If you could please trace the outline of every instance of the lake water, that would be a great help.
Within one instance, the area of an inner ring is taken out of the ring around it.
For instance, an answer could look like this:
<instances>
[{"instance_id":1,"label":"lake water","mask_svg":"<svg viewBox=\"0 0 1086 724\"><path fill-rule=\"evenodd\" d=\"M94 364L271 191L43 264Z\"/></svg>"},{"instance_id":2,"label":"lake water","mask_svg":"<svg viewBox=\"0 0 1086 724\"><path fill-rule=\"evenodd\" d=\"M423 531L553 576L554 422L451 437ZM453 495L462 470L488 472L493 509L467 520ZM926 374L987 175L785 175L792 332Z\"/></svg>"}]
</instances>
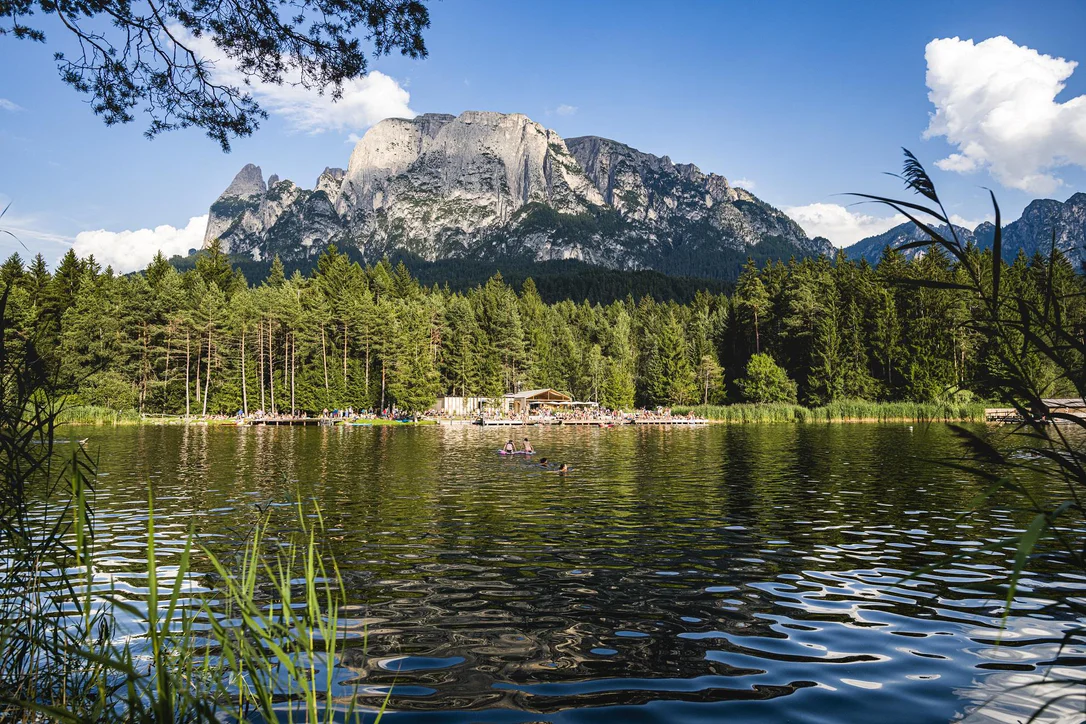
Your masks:
<instances>
[{"instance_id":1,"label":"lake water","mask_svg":"<svg viewBox=\"0 0 1086 724\"><path fill-rule=\"evenodd\" d=\"M998 603L979 587L1006 579L1008 553L979 553L968 563L945 566L902 589L893 585L901 573L1020 530L1024 518L1001 506L958 520L982 484L931 461L959 456L946 427L892 424L711 426L703 428L529 429L539 454L572 467L564 476L496 453L509 431L473 427L329 428L130 427L74 429L102 454L97 497L100 568L137 595L145 579L134 572L144 548L148 484L155 493L159 534L172 541L193 521L199 533L231 535L257 520L261 507L301 496L318 501L353 603L370 622L367 657L351 650L340 663L344 687L361 681L365 704L380 705L386 686L393 685L389 721L452 722L863 722L1018 721L1030 702L1010 688L1038 677L1054 661L1066 621L1040 612L1047 584L1083 585L1054 571L1030 571L1002 633ZM1083 648L1066 650L1056 667L1073 673L1084 659Z\"/></svg>"}]
</instances>

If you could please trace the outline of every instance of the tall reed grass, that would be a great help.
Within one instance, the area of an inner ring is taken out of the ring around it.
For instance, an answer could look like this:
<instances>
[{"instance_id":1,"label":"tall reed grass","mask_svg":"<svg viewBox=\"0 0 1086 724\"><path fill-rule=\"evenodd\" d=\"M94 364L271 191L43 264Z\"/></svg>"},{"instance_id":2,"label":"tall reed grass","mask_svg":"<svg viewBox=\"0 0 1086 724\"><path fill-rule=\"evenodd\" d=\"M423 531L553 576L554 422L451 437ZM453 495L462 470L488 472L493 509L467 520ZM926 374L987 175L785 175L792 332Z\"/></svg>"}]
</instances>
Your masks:
<instances>
[{"instance_id":1,"label":"tall reed grass","mask_svg":"<svg viewBox=\"0 0 1086 724\"><path fill-rule=\"evenodd\" d=\"M87 405L60 408L57 417L58 424L91 424L100 425L135 424L141 422L141 417L135 409L121 410L116 410L107 407Z\"/></svg>"},{"instance_id":2,"label":"tall reed grass","mask_svg":"<svg viewBox=\"0 0 1086 724\"><path fill-rule=\"evenodd\" d=\"M385 694L383 704L364 710L357 705L357 690L332 680L336 662L349 638L358 637L340 619L345 592L334 559L325 547L320 508L297 503L289 527L275 527L264 512L228 556L208 548L190 528L179 553L163 551L156 531L153 499L148 501L145 559L140 567L147 585L138 598L111 588L97 562L102 552L95 537L94 486L98 461L81 445L72 442L61 451L56 433L59 417L51 379L32 342L8 336L5 291L0 298L0 627L0 722L208 723L230 721L355 721L380 719L392 690ZM204 587L202 574L215 574L216 583ZM206 562L198 572L192 565L196 557Z\"/></svg>"},{"instance_id":3,"label":"tall reed grass","mask_svg":"<svg viewBox=\"0 0 1086 724\"><path fill-rule=\"evenodd\" d=\"M836 422L902 422L917 421L984 422L985 404L977 402L875 402L860 400L841 400L822 406L812 408L787 403L716 405L704 405L672 408L675 414L693 414L710 420L729 423Z\"/></svg>"}]
</instances>

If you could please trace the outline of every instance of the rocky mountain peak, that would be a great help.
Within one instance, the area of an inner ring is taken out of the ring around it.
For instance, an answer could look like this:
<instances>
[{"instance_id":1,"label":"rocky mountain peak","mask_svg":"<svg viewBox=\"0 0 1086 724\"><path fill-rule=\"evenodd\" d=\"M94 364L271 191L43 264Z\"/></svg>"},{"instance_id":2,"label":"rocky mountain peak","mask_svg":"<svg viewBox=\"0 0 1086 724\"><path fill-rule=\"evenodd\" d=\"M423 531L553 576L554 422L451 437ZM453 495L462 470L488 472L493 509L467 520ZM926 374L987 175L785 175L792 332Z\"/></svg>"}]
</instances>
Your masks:
<instances>
[{"instance_id":1,"label":"rocky mountain peak","mask_svg":"<svg viewBox=\"0 0 1086 724\"><path fill-rule=\"evenodd\" d=\"M241 198L247 198L262 194L267 190L260 167L250 163L242 168L221 196L227 197L231 196Z\"/></svg>"},{"instance_id":2,"label":"rocky mountain peak","mask_svg":"<svg viewBox=\"0 0 1086 724\"><path fill-rule=\"evenodd\" d=\"M265 187L258 168L247 166L211 210L206 240L221 237L231 251L263 258L277 252L284 258L313 255L330 242L355 246L371 258L400 249L430 260L451 257L491 258L501 255L542 260L572 258L619 268L654 268L678 273L728 275L752 246L771 238L794 247L797 255L826 252L824 243L810 240L790 218L747 192L730 186L725 176L704 173L694 164L674 164L669 157L644 153L618 142L590 135L567 140L524 115L468 110L460 115L426 114L408 119L386 119L375 125L355 144L346 169L326 168L311 192L273 177Z\"/></svg>"}]
</instances>

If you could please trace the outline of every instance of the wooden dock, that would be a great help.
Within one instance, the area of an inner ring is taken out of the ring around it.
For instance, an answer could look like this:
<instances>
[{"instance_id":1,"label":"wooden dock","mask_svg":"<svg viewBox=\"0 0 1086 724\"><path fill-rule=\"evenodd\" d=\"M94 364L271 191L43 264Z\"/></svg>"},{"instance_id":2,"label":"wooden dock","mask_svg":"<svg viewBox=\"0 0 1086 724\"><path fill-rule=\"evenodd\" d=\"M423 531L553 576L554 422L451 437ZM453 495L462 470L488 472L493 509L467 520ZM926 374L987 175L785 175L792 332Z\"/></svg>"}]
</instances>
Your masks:
<instances>
[{"instance_id":1,"label":"wooden dock","mask_svg":"<svg viewBox=\"0 0 1086 724\"><path fill-rule=\"evenodd\" d=\"M254 419L239 423L239 426L320 426L331 426L336 421L330 418L312 417L275 417L277 418L258 419Z\"/></svg>"},{"instance_id":2,"label":"wooden dock","mask_svg":"<svg viewBox=\"0 0 1086 724\"><path fill-rule=\"evenodd\" d=\"M1024 421L1016 409L1012 408L985 408L985 421L991 423L997 423L1001 424L1010 423L1019 423Z\"/></svg>"},{"instance_id":3,"label":"wooden dock","mask_svg":"<svg viewBox=\"0 0 1086 724\"><path fill-rule=\"evenodd\" d=\"M477 419L475 424L486 426L523 426L548 425L609 427L628 424L641 425L708 425L708 420L700 418L666 417L640 418L625 419L603 418L549 419L497 419L483 418Z\"/></svg>"},{"instance_id":4,"label":"wooden dock","mask_svg":"<svg viewBox=\"0 0 1086 724\"><path fill-rule=\"evenodd\" d=\"M664 417L658 418L636 418L632 420L632 424L639 425L707 425L709 420L700 418Z\"/></svg>"}]
</instances>

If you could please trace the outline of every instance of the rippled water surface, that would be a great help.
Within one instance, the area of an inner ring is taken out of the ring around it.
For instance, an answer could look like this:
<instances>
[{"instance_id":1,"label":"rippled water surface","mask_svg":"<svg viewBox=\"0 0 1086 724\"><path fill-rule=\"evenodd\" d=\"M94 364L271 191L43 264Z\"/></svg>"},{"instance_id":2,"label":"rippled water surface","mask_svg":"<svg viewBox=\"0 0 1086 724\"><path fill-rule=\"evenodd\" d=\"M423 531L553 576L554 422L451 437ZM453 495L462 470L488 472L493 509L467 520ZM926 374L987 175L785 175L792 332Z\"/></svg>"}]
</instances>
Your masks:
<instances>
[{"instance_id":1,"label":"rippled water surface","mask_svg":"<svg viewBox=\"0 0 1086 724\"><path fill-rule=\"evenodd\" d=\"M1030 571L1001 634L998 604L984 588L1005 580L1009 554L980 552L967 562L941 567L904 588L892 586L901 573L1018 531L1023 518L999 505L967 519L958 519L982 484L930 461L959 455L945 427L898 425L750 425L682 429L530 429L540 454L572 466L564 476L495 453L509 433L472 427L252 429L193 427L85 428L77 432L102 454L98 492L100 567L135 592L145 581L136 571L144 548L148 485L156 496L158 534L174 542L192 521L199 533L231 536L256 521L261 507L303 496L318 500L357 614L368 622L368 652L349 648L338 663L345 692L359 682L365 703L379 705L391 684L390 721L567 722L853 722L1019 721L1030 702L1013 688L1050 670L1076 676L1086 658L1082 647L1056 652L1067 621L1042 612L1046 586L1084 583L1058 571ZM1080 722L1073 706L1062 712Z\"/></svg>"}]
</instances>

